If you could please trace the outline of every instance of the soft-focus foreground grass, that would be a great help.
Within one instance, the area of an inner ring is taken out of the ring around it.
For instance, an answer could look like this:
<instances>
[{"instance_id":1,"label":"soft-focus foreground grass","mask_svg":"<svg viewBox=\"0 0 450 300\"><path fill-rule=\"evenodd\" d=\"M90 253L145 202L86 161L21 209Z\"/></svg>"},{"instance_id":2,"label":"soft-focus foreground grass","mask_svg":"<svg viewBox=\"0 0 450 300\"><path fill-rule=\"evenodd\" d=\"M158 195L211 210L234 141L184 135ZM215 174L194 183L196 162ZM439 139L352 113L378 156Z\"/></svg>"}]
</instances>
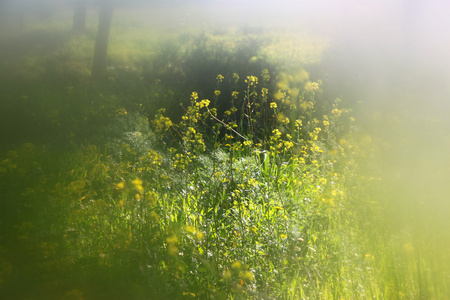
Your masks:
<instances>
[{"instance_id":1,"label":"soft-focus foreground grass","mask_svg":"<svg viewBox=\"0 0 450 300\"><path fill-rule=\"evenodd\" d=\"M372 189L366 193L374 202L370 216L364 223L368 242L375 253L377 270L385 288L383 297L406 299L410 298L427 299L444 299L448 297L449 277L449 255L448 250L450 239L448 229L450 224L449 217L450 212L448 179L450 158L448 152L448 123L445 118L439 117L442 113L434 111L432 115L424 111L419 112L405 106L402 111L394 110L384 115L374 114L374 124L378 127L372 130L374 136L379 137L376 143L379 153L376 159L372 161L372 168L383 179Z\"/></svg>"},{"instance_id":2,"label":"soft-focus foreground grass","mask_svg":"<svg viewBox=\"0 0 450 300\"><path fill-rule=\"evenodd\" d=\"M373 113L374 130L359 128L346 102L329 95L326 83L305 72L308 63L318 63L326 42L293 33L235 29L200 33L198 29L187 30L184 34L147 32L129 19L118 19L125 23L112 30L110 71L107 83L90 84L89 67L94 30L90 27L85 34L71 36L64 29L33 31L8 39L10 47L30 45L24 53L7 52L0 62L3 67L2 137L5 142L1 144L0 295L7 299L258 299L444 299L449 296L448 223L448 137L444 121L425 117L408 119L392 113Z\"/></svg>"}]
</instances>

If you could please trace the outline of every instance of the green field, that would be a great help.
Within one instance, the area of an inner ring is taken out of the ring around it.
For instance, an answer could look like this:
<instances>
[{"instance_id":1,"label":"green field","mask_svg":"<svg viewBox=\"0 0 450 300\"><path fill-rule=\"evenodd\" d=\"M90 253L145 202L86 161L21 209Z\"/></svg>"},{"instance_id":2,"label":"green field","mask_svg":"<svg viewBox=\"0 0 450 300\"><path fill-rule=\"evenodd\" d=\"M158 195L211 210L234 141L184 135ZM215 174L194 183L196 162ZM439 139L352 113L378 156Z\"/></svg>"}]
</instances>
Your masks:
<instances>
[{"instance_id":1,"label":"green field","mask_svg":"<svg viewBox=\"0 0 450 300\"><path fill-rule=\"evenodd\" d=\"M111 30L106 77L96 81L90 77L96 30L96 12L89 11L86 31L72 33L71 11L62 11L50 17L29 19L20 28L8 27L0 36L0 299L448 299L450 295L450 185L450 127L444 110L434 108L426 101L417 101L419 85L409 86L411 82L428 85L425 74L401 85L391 74L376 73L391 82L388 86L360 77L369 74L363 63L346 67L346 55L330 36L284 27L205 25L210 19L191 18L185 11L161 7L154 11L116 10ZM349 75L349 67L356 69L357 76Z\"/></svg>"}]
</instances>

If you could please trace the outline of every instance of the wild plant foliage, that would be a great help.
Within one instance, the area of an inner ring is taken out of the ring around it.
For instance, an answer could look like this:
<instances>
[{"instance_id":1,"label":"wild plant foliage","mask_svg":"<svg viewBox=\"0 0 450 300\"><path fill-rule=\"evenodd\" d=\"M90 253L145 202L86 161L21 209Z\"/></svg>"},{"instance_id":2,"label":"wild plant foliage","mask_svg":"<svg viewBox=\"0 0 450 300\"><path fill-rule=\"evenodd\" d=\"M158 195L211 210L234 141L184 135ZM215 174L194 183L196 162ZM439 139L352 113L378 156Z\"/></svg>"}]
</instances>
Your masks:
<instances>
[{"instance_id":1,"label":"wild plant foliage","mask_svg":"<svg viewBox=\"0 0 450 300\"><path fill-rule=\"evenodd\" d=\"M6 81L0 113L1 135L5 142L0 147L0 298L15 299L333 299L373 298L378 299L446 298L448 281L442 274L448 269L448 254L414 238L405 227L398 230L386 200L389 196L381 192L380 166L372 163L388 146L359 128L350 108L327 92L327 83L305 70L296 55L285 56L291 37L282 36L259 40L250 35L228 37L224 34L185 35L166 43L149 58L126 43L112 50L113 66L104 85L86 85L85 57L71 45L78 44L84 50L88 34L72 38L56 52L43 56L18 54L22 69ZM444 246L449 243L430 234L426 240ZM310 47L296 48L301 53L313 53ZM123 49L134 49L134 55L126 56Z\"/></svg>"}]
</instances>

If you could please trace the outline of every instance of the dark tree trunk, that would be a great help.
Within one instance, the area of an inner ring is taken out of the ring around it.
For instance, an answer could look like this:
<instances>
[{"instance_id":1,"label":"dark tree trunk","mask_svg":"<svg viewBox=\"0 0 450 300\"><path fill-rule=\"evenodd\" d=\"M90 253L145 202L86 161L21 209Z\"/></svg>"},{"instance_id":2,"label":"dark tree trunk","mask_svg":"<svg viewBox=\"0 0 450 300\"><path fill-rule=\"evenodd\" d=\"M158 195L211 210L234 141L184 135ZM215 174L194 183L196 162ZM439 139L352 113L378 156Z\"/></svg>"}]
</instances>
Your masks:
<instances>
[{"instance_id":1,"label":"dark tree trunk","mask_svg":"<svg viewBox=\"0 0 450 300\"><path fill-rule=\"evenodd\" d=\"M85 27L86 20L87 6L87 1L85 0L77 0L75 3L75 7L73 19L73 31L84 31Z\"/></svg>"},{"instance_id":2,"label":"dark tree trunk","mask_svg":"<svg viewBox=\"0 0 450 300\"><path fill-rule=\"evenodd\" d=\"M107 1L102 1L99 14L99 22L96 40L94 55L92 71L92 76L95 78L100 78L104 76L106 71L107 53L108 43L112 17L113 13L113 3L109 0L105 0Z\"/></svg>"}]
</instances>

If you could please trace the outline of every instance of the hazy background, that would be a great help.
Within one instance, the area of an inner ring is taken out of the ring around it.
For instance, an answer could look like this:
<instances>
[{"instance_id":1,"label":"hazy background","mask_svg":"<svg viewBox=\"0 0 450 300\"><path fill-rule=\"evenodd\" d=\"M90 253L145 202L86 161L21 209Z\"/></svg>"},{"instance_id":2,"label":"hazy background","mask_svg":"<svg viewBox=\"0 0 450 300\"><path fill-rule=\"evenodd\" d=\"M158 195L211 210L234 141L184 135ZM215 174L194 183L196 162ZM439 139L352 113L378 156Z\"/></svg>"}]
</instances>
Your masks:
<instances>
[{"instance_id":1,"label":"hazy background","mask_svg":"<svg viewBox=\"0 0 450 300\"><path fill-rule=\"evenodd\" d=\"M360 193L377 204L386 220L369 223L391 240L405 235L428 252L429 257L434 258L434 253L441 253L429 265L450 262L446 249L450 243L450 141L450 1L402 0L393 1L381 0L254 1L184 0L150 1L138 0L116 0L108 53L126 66L135 64L128 52L136 50L134 45L153 51L154 44L145 41L166 36L176 38L188 29L196 28L195 33L210 32L219 34L231 28L240 28L240 33L263 34L272 31L286 39L302 36L305 44L320 43L319 58L301 67L293 60L291 69L307 68L312 81L321 79L328 98L340 97L344 104L352 109L356 119L356 139L361 136L373 150L374 156L367 155L358 170L368 178L380 178L379 184L368 194ZM27 56L26 47L37 47L29 52L35 55L23 60L22 65L30 68L22 73L31 85L36 85L31 94L9 99L26 102L28 110L33 112L33 99L38 99L40 74L45 74L38 61L47 55L56 57L49 64L76 69L84 80L90 80L90 66L98 19L98 1L93 1L87 14L87 30L70 44L71 49L56 53L52 52L72 33L73 0L0 0L0 42L7 43L19 37L13 46L0 45L0 65L20 69L20 58L16 65L3 57ZM27 130L34 126L33 121L21 116L20 108L18 113L2 124L19 124ZM51 113L53 104L60 100L49 87L44 97ZM123 86L141 75L133 76L142 69L136 68L121 78ZM128 29L140 32L125 42L116 37L127 38ZM18 126L0 130L7 131L9 137L17 134ZM4 67L0 72L0 90L3 77L12 77ZM203 66L191 65L193 72L205 74ZM68 61L80 53L82 58L66 65L64 60ZM36 40L41 38L54 42L44 45ZM111 81L111 86L121 95L120 87ZM170 42L159 50L170 52ZM8 92L3 92L1 101L7 102ZM17 90L27 88L19 81ZM448 274L442 274L443 281L448 280ZM129 41L137 36L139 42ZM158 56L151 52L150 59ZM174 73L168 72L169 81ZM183 55L175 51L175 57ZM389 239L385 245L392 245ZM68 110L69 117L74 113ZM12 95L23 93L15 91Z\"/></svg>"},{"instance_id":2,"label":"hazy background","mask_svg":"<svg viewBox=\"0 0 450 300\"><path fill-rule=\"evenodd\" d=\"M116 8L112 23L121 22L120 14L135 13L138 26L156 27L179 32L190 26L219 30L231 27L261 28L303 32L326 39L329 45L320 64L311 70L325 80L328 89L337 96L357 105L355 109L363 121L369 121L376 112L394 115L410 125L422 127L430 122L445 132L449 129L447 118L449 110L450 84L450 35L448 29L450 25L450 1L402 0L393 1L379 0L332 0L301 1L285 0L276 1L198 0L147 1L141 0L127 1L115 0ZM35 25L34 21L40 19L53 20L56 27L60 20L71 20L73 0L0 0L0 27L3 35L13 35L19 31L7 20L24 18L21 26L25 28ZM88 13L88 22L97 22L97 11L95 1ZM137 20L146 20L142 24Z\"/></svg>"}]
</instances>

